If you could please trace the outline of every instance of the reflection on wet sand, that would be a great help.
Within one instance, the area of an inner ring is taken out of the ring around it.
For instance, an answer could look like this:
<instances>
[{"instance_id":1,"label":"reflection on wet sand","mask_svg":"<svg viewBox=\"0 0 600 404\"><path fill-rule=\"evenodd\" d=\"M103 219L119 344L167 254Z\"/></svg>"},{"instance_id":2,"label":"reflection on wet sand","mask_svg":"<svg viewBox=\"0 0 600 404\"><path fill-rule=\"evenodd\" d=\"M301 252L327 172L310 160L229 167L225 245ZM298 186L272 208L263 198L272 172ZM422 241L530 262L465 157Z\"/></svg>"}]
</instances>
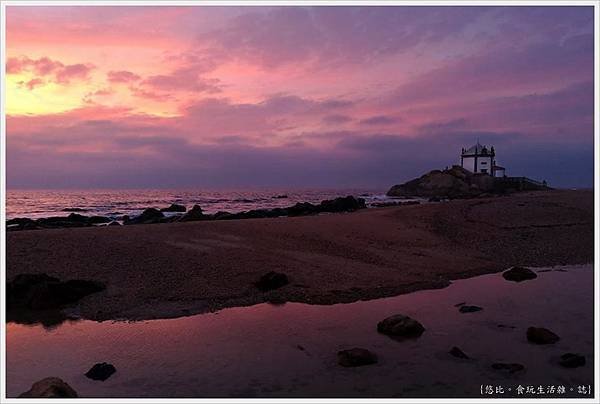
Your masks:
<instances>
[{"instance_id":1,"label":"reflection on wet sand","mask_svg":"<svg viewBox=\"0 0 600 404\"><path fill-rule=\"evenodd\" d=\"M537 270L537 278L517 283L505 280L499 273L457 281L447 288L422 291L390 298L327 306L288 303L283 305L263 304L174 319L137 322L94 322L89 320L60 322L60 317L32 326L25 316L7 326L7 392L13 397L28 390L35 381L51 376L63 379L82 397L334 397L481 397L482 385L505 386L504 398L515 394L517 385L562 385L567 387L566 395L578 396L577 386L593 386L593 271L591 265ZM403 314L419 321L425 330L419 337L398 341L377 332L377 322L396 314ZM360 347L376 355L377 362L358 367L346 367L338 365L338 352ZM561 338L553 343L538 345L527 340L527 329L531 327L546 327ZM104 381L91 380L83 376L93 364L105 362L113 364L117 371ZM561 364L568 352L585 357L585 365L569 369ZM466 306L482 310L460 310Z\"/></svg>"}]
</instances>

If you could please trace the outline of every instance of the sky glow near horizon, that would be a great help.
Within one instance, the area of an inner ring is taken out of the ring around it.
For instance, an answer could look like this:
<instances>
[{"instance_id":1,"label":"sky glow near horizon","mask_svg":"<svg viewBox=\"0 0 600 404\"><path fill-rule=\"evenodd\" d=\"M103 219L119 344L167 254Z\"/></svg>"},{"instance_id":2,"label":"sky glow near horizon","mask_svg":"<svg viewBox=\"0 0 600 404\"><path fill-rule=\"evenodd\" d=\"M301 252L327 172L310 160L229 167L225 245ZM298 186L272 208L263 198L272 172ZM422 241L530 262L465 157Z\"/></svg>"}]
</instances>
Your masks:
<instances>
[{"instance_id":1,"label":"sky glow near horizon","mask_svg":"<svg viewBox=\"0 0 600 404\"><path fill-rule=\"evenodd\" d=\"M591 187L593 183L594 56L593 7L297 7L250 7L8 6L6 16L7 187L14 188L331 187L387 187L431 170L458 163L460 150L476 141L496 147L498 163L507 168L507 175L525 175L561 187Z\"/></svg>"}]
</instances>

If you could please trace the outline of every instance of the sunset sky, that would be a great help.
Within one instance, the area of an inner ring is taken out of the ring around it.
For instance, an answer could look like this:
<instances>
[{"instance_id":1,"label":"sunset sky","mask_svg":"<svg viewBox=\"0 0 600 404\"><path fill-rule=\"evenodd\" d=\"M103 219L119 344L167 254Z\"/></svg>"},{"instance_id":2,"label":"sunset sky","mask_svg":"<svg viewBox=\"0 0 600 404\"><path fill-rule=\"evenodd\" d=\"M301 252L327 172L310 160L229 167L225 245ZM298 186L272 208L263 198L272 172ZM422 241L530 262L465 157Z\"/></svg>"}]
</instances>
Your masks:
<instances>
[{"instance_id":1,"label":"sunset sky","mask_svg":"<svg viewBox=\"0 0 600 404\"><path fill-rule=\"evenodd\" d=\"M7 187L12 188L334 187L388 187L431 170L459 163L460 149L478 141L495 146L498 163L507 168L507 174L532 177L560 187L591 187L593 183L594 51L593 7L137 7L103 6L68 7L7 6L6 18Z\"/></svg>"}]
</instances>

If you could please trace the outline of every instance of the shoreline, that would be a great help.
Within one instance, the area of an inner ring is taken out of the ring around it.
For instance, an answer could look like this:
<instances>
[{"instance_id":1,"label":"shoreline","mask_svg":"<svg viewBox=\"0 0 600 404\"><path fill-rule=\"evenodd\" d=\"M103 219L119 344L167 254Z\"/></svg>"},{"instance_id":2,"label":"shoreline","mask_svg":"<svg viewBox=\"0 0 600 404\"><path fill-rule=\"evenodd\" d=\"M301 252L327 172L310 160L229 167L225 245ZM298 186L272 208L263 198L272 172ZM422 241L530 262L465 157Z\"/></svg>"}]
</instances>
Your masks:
<instances>
[{"instance_id":1,"label":"shoreline","mask_svg":"<svg viewBox=\"0 0 600 404\"><path fill-rule=\"evenodd\" d=\"M89 227L57 229L52 232L8 232L7 237L7 281L22 273L45 273L63 280L80 279L99 281L107 286L106 290L87 296L78 303L75 310L83 318L102 321L115 319L138 320L182 317L229 307L246 306L264 302L297 302L313 304L336 304L394 296L418 290L446 287L450 281L503 270L514 265L537 267L588 263L593 261L593 191L542 191L501 197L458 200L440 203L361 210L351 213L239 220L168 223L157 226L113 226L103 229ZM284 272L290 279L289 285L262 293L254 285L258 278L269 271Z\"/></svg>"}]
</instances>

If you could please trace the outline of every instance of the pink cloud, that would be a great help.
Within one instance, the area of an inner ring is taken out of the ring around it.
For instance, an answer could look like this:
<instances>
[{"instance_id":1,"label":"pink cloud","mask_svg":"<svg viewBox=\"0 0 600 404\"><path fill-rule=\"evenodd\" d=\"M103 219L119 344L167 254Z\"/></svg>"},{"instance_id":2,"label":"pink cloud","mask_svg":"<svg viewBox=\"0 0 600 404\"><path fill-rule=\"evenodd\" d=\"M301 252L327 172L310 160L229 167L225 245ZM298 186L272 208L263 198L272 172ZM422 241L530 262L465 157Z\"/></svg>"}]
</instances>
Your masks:
<instances>
[{"instance_id":1,"label":"pink cloud","mask_svg":"<svg viewBox=\"0 0 600 404\"><path fill-rule=\"evenodd\" d=\"M120 71L109 71L107 75L108 81L114 83L127 83L136 81L140 80L141 76L129 71L124 70Z\"/></svg>"},{"instance_id":2,"label":"pink cloud","mask_svg":"<svg viewBox=\"0 0 600 404\"><path fill-rule=\"evenodd\" d=\"M66 65L59 61L51 59L47 57L42 57L38 59L34 59L24 56L18 58L12 57L7 60L7 74L16 74L28 71L43 77L51 77L56 83L67 84L72 80L79 80L88 79L90 72L94 69L94 65L87 63L82 63Z\"/></svg>"}]
</instances>

